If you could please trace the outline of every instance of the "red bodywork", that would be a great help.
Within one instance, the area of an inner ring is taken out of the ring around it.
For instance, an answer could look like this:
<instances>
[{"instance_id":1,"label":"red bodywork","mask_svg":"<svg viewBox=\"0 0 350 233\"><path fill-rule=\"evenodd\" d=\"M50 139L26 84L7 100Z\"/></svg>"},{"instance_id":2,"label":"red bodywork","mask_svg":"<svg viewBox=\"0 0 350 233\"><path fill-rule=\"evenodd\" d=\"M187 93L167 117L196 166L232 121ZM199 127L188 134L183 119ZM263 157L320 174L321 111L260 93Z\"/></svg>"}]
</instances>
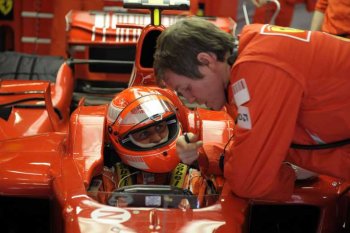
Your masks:
<instances>
[{"instance_id":1,"label":"red bodywork","mask_svg":"<svg viewBox=\"0 0 350 233\"><path fill-rule=\"evenodd\" d=\"M143 28L150 24L151 18L147 10L140 11L139 13L115 12L94 12L78 11L72 10L67 16L68 22L67 26L68 30L67 36L69 56L73 58L86 59L92 59L89 48L93 47L97 48L103 46L103 48L116 49L116 52L123 53L123 48L127 48L131 49L136 47L140 42L139 37L140 37ZM89 71L88 65L76 67L75 78L93 81L105 80L103 81L112 81L128 83L130 78L130 73L101 73ZM231 18L217 17L207 18L225 31L232 33L235 27L235 23ZM166 14L162 16L161 23L166 27L189 14L188 12L184 14L177 10L177 15L171 14ZM119 59L131 61L140 56L133 54L134 55L126 54L121 54ZM139 64L136 60L134 64ZM108 58L103 58L107 60Z\"/></svg>"},{"instance_id":2,"label":"red bodywork","mask_svg":"<svg viewBox=\"0 0 350 233\"><path fill-rule=\"evenodd\" d=\"M25 136L35 135L47 132L67 132L70 112L70 105L72 98L74 85L74 81L71 68L65 63L60 66L55 84L48 81L4 80L0 80L0 106L10 108L10 114L7 120L0 118L0 140Z\"/></svg>"}]
</instances>

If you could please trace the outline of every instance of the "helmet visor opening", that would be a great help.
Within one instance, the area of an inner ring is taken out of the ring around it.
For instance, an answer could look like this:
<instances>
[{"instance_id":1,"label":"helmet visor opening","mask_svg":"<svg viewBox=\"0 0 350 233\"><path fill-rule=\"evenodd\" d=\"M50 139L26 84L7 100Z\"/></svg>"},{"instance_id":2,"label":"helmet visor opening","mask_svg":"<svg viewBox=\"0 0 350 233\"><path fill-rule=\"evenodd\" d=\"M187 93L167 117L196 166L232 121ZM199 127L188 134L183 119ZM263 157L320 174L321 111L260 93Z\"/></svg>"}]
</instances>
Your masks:
<instances>
[{"instance_id":1,"label":"helmet visor opening","mask_svg":"<svg viewBox=\"0 0 350 233\"><path fill-rule=\"evenodd\" d=\"M168 141L169 131L166 121L163 120L151 126L145 127L147 128L137 130L136 132L132 132L128 134L129 137L132 142L136 145L143 148L150 148Z\"/></svg>"},{"instance_id":2,"label":"helmet visor opening","mask_svg":"<svg viewBox=\"0 0 350 233\"><path fill-rule=\"evenodd\" d=\"M120 143L125 147L134 150L138 151L142 151L160 148L172 142L178 133L179 127L175 114L172 114L165 119L160 122L153 122L153 123L143 127L135 129L126 134L120 138Z\"/></svg>"}]
</instances>

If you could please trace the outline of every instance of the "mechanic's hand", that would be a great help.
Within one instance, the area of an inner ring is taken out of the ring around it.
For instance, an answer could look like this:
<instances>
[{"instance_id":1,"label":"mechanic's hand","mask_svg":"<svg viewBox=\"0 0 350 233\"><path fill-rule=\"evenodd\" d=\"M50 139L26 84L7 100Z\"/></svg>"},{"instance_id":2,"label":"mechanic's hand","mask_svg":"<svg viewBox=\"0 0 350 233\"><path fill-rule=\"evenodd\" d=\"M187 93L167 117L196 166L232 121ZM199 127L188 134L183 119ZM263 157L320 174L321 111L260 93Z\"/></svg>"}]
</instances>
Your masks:
<instances>
[{"instance_id":1,"label":"mechanic's hand","mask_svg":"<svg viewBox=\"0 0 350 233\"><path fill-rule=\"evenodd\" d=\"M203 145L203 141L196 141L198 140L198 136L192 133L187 133L187 135L189 142L187 142L184 135L180 136L177 140L176 148L178 156L182 162L188 165L192 164L197 159L199 155L198 152L198 148L199 148Z\"/></svg>"},{"instance_id":2,"label":"mechanic's hand","mask_svg":"<svg viewBox=\"0 0 350 233\"><path fill-rule=\"evenodd\" d=\"M268 0L251 0L251 1L256 7L260 7L264 5L270 1Z\"/></svg>"}]
</instances>

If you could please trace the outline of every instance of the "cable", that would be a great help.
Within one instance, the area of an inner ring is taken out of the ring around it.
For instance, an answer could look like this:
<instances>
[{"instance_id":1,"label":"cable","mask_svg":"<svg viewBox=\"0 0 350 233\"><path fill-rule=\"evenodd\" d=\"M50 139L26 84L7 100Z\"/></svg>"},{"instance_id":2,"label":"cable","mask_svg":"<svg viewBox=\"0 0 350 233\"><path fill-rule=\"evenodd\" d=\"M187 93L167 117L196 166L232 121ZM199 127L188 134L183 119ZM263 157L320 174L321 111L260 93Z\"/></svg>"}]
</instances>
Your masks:
<instances>
[{"instance_id":1,"label":"cable","mask_svg":"<svg viewBox=\"0 0 350 233\"><path fill-rule=\"evenodd\" d=\"M117 188L121 188L120 187L121 182L125 180L127 178L136 174L140 173L140 171L136 171L132 173L123 177L119 180Z\"/></svg>"},{"instance_id":2,"label":"cable","mask_svg":"<svg viewBox=\"0 0 350 233\"><path fill-rule=\"evenodd\" d=\"M235 133L233 132L232 136L230 137L228 141L224 147L223 153L220 155L219 162L219 167L222 172L224 172L224 159L226 151L226 149L229 144L234 137L235 135ZM235 130L235 126L233 129L233 131Z\"/></svg>"},{"instance_id":3,"label":"cable","mask_svg":"<svg viewBox=\"0 0 350 233\"><path fill-rule=\"evenodd\" d=\"M307 150L316 150L329 149L339 147L350 144L350 139L346 139L344 140L338 141L325 144L311 145L296 144L292 143L290 147L294 149Z\"/></svg>"}]
</instances>

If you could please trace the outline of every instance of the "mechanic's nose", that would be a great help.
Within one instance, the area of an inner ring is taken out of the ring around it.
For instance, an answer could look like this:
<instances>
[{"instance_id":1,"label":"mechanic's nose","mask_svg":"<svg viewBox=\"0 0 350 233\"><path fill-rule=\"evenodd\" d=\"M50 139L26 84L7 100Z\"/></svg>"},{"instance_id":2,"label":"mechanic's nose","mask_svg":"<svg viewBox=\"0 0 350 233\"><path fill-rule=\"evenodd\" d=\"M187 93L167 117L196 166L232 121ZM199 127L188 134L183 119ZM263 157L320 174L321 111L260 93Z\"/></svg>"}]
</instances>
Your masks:
<instances>
[{"instance_id":1,"label":"mechanic's nose","mask_svg":"<svg viewBox=\"0 0 350 233\"><path fill-rule=\"evenodd\" d=\"M196 98L194 97L192 97L188 99L189 103L191 103L191 104L195 102L196 102Z\"/></svg>"},{"instance_id":2,"label":"mechanic's nose","mask_svg":"<svg viewBox=\"0 0 350 233\"><path fill-rule=\"evenodd\" d=\"M188 93L184 94L183 95L188 102L192 104L193 103L196 101L196 98L192 95Z\"/></svg>"}]
</instances>

